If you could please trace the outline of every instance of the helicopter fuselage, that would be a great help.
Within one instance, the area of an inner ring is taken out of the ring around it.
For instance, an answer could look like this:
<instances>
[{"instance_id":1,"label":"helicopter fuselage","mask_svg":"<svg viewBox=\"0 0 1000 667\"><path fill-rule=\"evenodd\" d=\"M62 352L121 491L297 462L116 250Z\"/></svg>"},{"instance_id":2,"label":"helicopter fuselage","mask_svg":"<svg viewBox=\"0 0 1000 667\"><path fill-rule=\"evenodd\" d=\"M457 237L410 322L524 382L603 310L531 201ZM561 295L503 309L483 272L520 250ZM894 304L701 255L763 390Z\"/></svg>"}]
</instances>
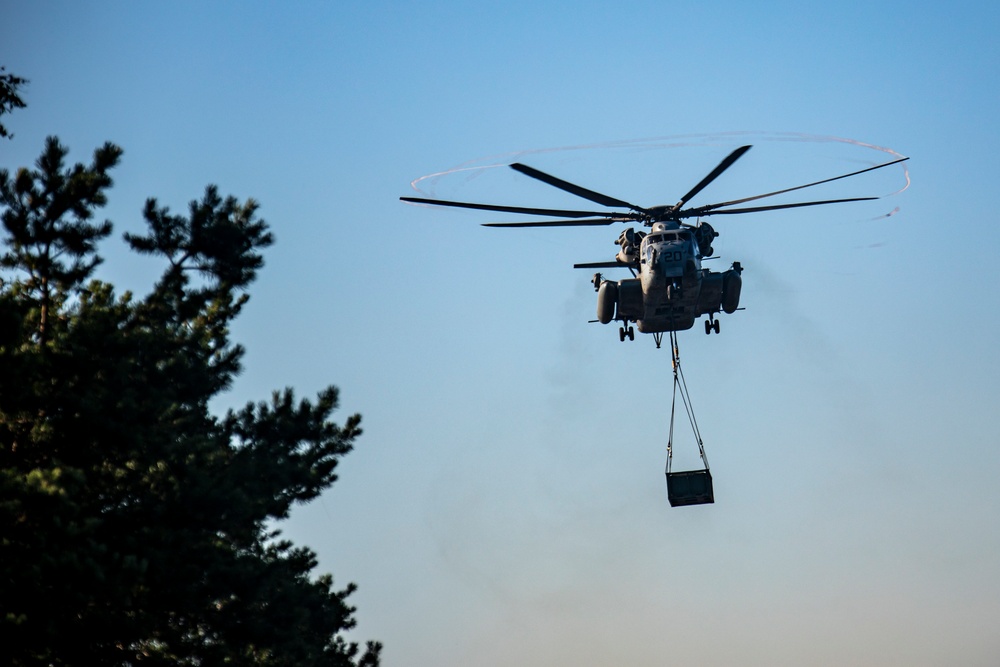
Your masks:
<instances>
[{"instance_id":1,"label":"helicopter fuselage","mask_svg":"<svg viewBox=\"0 0 1000 667\"><path fill-rule=\"evenodd\" d=\"M628 324L634 321L641 333L658 333L690 329L698 317L707 314L706 333L719 328L713 316L720 312L731 313L738 309L741 286L741 266L736 262L731 269L720 273L702 267L703 256L693 228L670 222L654 224L648 234L623 234L620 240L622 247L617 260L628 265L638 277L617 281L611 281L595 276L595 285L598 290L598 320L604 324L614 320L623 321L622 338L628 335Z\"/></svg>"},{"instance_id":2,"label":"helicopter fuselage","mask_svg":"<svg viewBox=\"0 0 1000 667\"><path fill-rule=\"evenodd\" d=\"M643 294L644 316L637 321L640 332L665 331L690 328L693 323L688 312L696 304L701 282L701 260L690 232L676 227L669 229L664 223L658 223L651 232L641 240L639 254L639 273Z\"/></svg>"},{"instance_id":3,"label":"helicopter fuselage","mask_svg":"<svg viewBox=\"0 0 1000 667\"><path fill-rule=\"evenodd\" d=\"M714 316L720 312L730 314L739 309L742 267L737 261L725 272L716 272L702 267L702 261L713 257L711 243L719 234L704 221L694 225L682 221L716 215L743 214L878 199L874 197L855 197L733 208L738 205L827 183L900 163L908 159L904 157L837 176L793 187L718 203L688 207L687 203L730 167L752 147L745 145L734 150L675 204L644 207L577 185L520 163L509 164L515 171L586 200L616 210L600 211L500 205L401 196L403 202L556 218L539 221L482 223L486 226L516 228L602 226L620 222L640 223L650 228L649 233L626 229L618 238L619 251L613 261L575 264L574 268L628 268L634 278L615 281L607 280L598 272L591 281L598 293L597 322L621 321L620 340L634 339L633 321L641 333L651 333L659 348L663 333L690 329L698 317L706 314L705 333L719 332L721 326Z\"/></svg>"}]
</instances>

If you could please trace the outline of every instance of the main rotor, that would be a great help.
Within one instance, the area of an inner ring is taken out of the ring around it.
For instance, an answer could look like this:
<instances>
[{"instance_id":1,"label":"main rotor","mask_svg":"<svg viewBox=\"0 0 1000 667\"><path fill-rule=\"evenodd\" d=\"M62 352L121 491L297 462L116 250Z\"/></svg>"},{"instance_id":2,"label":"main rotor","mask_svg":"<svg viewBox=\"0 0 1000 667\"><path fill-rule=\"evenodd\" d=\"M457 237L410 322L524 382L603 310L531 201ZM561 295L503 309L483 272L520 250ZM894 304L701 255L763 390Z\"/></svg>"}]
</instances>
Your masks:
<instances>
[{"instance_id":1,"label":"main rotor","mask_svg":"<svg viewBox=\"0 0 1000 667\"><path fill-rule=\"evenodd\" d=\"M639 223L649 227L658 222L673 222L679 225L692 226L682 220L722 214L741 214L793 208L878 199L880 197L865 197L819 200L785 204L731 208L737 205L799 190L857 175L899 163L910 158L905 157L842 175L793 187L735 200L685 208L686 204L743 156L752 146L746 145L735 149L674 205L643 207L574 184L521 163L514 163L508 166L522 174L582 198L609 208L620 209L615 211L591 211L496 205L413 197L400 197L405 202L558 218L551 220L498 223L484 223L484 226L497 227L601 226L621 222Z\"/></svg>"}]
</instances>

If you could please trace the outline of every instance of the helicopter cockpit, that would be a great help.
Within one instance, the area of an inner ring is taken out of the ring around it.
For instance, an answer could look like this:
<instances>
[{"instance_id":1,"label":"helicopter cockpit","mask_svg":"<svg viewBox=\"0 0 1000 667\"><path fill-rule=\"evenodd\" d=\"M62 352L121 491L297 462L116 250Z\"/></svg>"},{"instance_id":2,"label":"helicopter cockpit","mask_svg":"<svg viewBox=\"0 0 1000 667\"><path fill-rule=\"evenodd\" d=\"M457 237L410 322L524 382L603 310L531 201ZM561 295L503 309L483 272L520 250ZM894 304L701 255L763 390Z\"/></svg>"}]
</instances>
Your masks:
<instances>
[{"instance_id":1,"label":"helicopter cockpit","mask_svg":"<svg viewBox=\"0 0 1000 667\"><path fill-rule=\"evenodd\" d=\"M692 236L690 232L686 230L674 231L651 233L644 238L647 245L657 243L665 243L686 242L691 240Z\"/></svg>"}]
</instances>

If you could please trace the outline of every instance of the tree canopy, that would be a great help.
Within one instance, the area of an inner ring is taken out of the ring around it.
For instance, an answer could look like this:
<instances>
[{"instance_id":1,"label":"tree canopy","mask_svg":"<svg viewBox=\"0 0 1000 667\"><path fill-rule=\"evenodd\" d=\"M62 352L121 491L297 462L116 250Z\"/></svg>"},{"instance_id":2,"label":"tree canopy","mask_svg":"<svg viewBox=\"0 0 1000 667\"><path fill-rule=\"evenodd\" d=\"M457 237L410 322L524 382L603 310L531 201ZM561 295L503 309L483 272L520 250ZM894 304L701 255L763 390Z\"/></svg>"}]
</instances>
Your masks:
<instances>
[{"instance_id":1,"label":"tree canopy","mask_svg":"<svg viewBox=\"0 0 1000 667\"><path fill-rule=\"evenodd\" d=\"M0 115L6 114L16 108L23 108L26 106L19 93L19 88L26 84L26 80L13 74L5 73L6 69L0 65ZM8 131L4 125L0 124L0 138L9 138L12 136Z\"/></svg>"},{"instance_id":2,"label":"tree canopy","mask_svg":"<svg viewBox=\"0 0 1000 667\"><path fill-rule=\"evenodd\" d=\"M228 389L241 368L242 347L229 339L229 327L248 299L246 291L263 264L262 250L274 241L254 201L221 196L212 185L181 216L149 198L142 213L148 233L124 235L129 247L164 264L163 275L141 299L93 277L100 263L98 244L112 233L112 222L94 219L106 200L123 149L109 143L95 150L91 163L66 166L67 148L50 136L33 169L0 170L0 501L0 637L13 665L107 664L112 665L378 665L380 645L374 641L362 647L344 637L356 622L348 598L355 585L337 589L330 575L313 576L316 554L282 539L273 524L287 517L293 504L312 500L336 480L335 467L361 433L357 414L336 425L330 417L338 407L338 390L331 385L313 400L297 399L291 388L275 392L269 399L215 416L209 409L209 400ZM23 105L16 92L23 79L4 76L0 115Z\"/></svg>"}]
</instances>

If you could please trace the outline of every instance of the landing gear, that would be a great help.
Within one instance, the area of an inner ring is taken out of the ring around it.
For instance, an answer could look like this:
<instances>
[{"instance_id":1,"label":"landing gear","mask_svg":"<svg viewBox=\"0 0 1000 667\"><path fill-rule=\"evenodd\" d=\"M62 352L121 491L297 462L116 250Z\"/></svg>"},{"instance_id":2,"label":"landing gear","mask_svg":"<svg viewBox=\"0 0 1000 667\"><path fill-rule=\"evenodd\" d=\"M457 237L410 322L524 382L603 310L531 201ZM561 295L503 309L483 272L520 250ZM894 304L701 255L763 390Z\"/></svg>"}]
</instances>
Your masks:
<instances>
[{"instance_id":1,"label":"landing gear","mask_svg":"<svg viewBox=\"0 0 1000 667\"><path fill-rule=\"evenodd\" d=\"M620 337L620 341L624 342L627 337L630 341L634 341L634 328L628 325L627 329L624 327L620 327L619 331Z\"/></svg>"},{"instance_id":2,"label":"landing gear","mask_svg":"<svg viewBox=\"0 0 1000 667\"><path fill-rule=\"evenodd\" d=\"M710 315L709 319L705 321L705 331L706 335L710 334L714 331L716 334L720 333L720 322Z\"/></svg>"}]
</instances>

